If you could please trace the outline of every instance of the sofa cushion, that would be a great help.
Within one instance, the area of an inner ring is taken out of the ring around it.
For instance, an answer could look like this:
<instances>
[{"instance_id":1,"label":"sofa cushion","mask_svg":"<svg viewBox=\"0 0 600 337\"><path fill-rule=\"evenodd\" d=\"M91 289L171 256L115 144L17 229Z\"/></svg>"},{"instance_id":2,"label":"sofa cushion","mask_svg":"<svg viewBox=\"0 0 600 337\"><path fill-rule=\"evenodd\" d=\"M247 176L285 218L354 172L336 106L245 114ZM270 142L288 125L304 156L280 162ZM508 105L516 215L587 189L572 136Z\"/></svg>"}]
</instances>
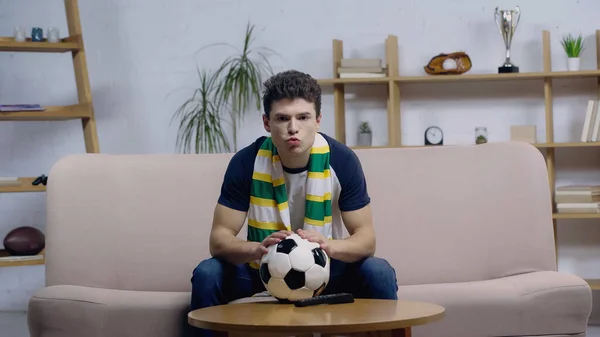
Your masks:
<instances>
[{"instance_id":1,"label":"sofa cushion","mask_svg":"<svg viewBox=\"0 0 600 337\"><path fill-rule=\"evenodd\" d=\"M400 299L434 302L446 308L444 319L435 323L414 327L413 337L430 336L442 337L447 336L475 337L488 336L568 335L585 333L592 304L590 286L578 277L564 273L548 271L521 274L492 280L468 282L401 286L398 293Z\"/></svg>"},{"instance_id":2,"label":"sofa cushion","mask_svg":"<svg viewBox=\"0 0 600 337\"><path fill-rule=\"evenodd\" d=\"M58 285L44 288L35 293L30 301L28 311L28 323L31 336L58 337L101 336L120 337L177 336L192 335L193 330L187 323L187 315L189 308L190 294L185 292L160 292L126 291L67 285Z\"/></svg>"}]
</instances>

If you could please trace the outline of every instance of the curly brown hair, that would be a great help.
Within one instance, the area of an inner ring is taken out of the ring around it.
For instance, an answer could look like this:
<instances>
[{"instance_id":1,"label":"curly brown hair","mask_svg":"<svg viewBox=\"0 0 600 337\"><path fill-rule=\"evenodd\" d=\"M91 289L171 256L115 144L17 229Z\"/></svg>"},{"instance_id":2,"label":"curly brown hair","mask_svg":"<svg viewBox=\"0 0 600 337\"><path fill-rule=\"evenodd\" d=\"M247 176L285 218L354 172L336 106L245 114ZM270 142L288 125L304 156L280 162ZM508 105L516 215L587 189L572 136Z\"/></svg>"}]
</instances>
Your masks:
<instances>
[{"instance_id":1,"label":"curly brown hair","mask_svg":"<svg viewBox=\"0 0 600 337\"><path fill-rule=\"evenodd\" d=\"M289 70L278 73L264 82L263 103L264 112L269 118L272 107L272 103L279 100L291 98L301 98L314 104L317 118L321 112L321 89L316 80L309 75L295 70Z\"/></svg>"}]
</instances>

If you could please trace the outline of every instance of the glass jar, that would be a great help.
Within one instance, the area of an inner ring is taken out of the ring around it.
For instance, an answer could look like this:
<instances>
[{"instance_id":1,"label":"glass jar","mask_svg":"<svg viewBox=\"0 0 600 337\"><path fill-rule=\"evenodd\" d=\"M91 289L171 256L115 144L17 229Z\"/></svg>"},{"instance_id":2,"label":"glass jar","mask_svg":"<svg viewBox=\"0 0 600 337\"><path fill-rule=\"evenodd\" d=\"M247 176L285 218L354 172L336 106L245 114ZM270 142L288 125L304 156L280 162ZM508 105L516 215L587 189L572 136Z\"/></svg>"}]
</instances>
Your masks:
<instances>
[{"instance_id":1,"label":"glass jar","mask_svg":"<svg viewBox=\"0 0 600 337\"><path fill-rule=\"evenodd\" d=\"M478 144L482 144L487 143L488 139L488 132L486 127L476 127L475 130L475 143Z\"/></svg>"}]
</instances>

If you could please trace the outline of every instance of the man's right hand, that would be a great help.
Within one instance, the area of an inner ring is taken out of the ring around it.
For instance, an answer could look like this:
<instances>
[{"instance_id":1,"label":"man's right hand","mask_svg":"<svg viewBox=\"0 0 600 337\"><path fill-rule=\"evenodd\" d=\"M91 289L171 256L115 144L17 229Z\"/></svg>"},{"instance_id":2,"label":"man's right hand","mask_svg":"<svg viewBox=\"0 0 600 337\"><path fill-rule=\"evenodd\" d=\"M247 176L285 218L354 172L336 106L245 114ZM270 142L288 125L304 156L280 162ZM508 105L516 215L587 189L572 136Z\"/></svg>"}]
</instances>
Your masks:
<instances>
[{"instance_id":1,"label":"man's right hand","mask_svg":"<svg viewBox=\"0 0 600 337\"><path fill-rule=\"evenodd\" d=\"M283 230L275 232L266 237L261 243L257 246L256 251L257 260L263 257L268 251L268 247L278 243L285 238L293 233L292 231Z\"/></svg>"},{"instance_id":2,"label":"man's right hand","mask_svg":"<svg viewBox=\"0 0 600 337\"><path fill-rule=\"evenodd\" d=\"M227 261L234 264L240 264L260 260L268 251L268 247L284 239L293 232L285 230L275 232L268 236L261 242L252 242L245 239L237 237L242 228L246 217L246 213L241 211L235 210L217 203L215 209L213 223L210 236L210 252L212 256L222 258Z\"/></svg>"}]
</instances>

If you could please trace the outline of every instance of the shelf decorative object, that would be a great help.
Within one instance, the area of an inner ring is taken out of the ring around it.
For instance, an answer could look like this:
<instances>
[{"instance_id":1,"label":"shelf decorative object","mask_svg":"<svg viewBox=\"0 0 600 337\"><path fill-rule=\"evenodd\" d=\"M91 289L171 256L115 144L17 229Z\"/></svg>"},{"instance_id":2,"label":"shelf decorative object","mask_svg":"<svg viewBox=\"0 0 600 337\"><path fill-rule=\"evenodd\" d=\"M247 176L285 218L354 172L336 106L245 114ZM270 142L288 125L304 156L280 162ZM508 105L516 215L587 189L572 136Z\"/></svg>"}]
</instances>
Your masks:
<instances>
[{"instance_id":1,"label":"shelf decorative object","mask_svg":"<svg viewBox=\"0 0 600 337\"><path fill-rule=\"evenodd\" d=\"M10 255L17 256L30 256L39 254L45 247L46 242L44 233L40 230L31 226L22 226L12 230L7 234L3 240L3 244L6 250Z\"/></svg>"},{"instance_id":2,"label":"shelf decorative object","mask_svg":"<svg viewBox=\"0 0 600 337\"><path fill-rule=\"evenodd\" d=\"M475 143L478 144L483 144L488 142L488 132L486 127L476 127L475 130L475 137L476 135Z\"/></svg>"},{"instance_id":3,"label":"shelf decorative object","mask_svg":"<svg viewBox=\"0 0 600 337\"><path fill-rule=\"evenodd\" d=\"M425 130L424 137L424 146L439 145L443 145L444 137L443 132L441 128L437 126L430 126Z\"/></svg>"},{"instance_id":4,"label":"shelf decorative object","mask_svg":"<svg viewBox=\"0 0 600 337\"><path fill-rule=\"evenodd\" d=\"M511 62L511 45L513 37L516 31L517 26L520 20L521 12L518 5L515 10L500 10L496 6L494 16L495 20L502 35L506 50L505 61L503 65L498 68L498 73L518 73L520 68Z\"/></svg>"},{"instance_id":5,"label":"shelf decorative object","mask_svg":"<svg viewBox=\"0 0 600 337\"><path fill-rule=\"evenodd\" d=\"M448 54L441 53L433 57L424 68L425 72L430 75L447 75L452 74L454 75L466 73L472 68L472 63L470 58L466 52L456 52Z\"/></svg>"},{"instance_id":6,"label":"shelf decorative object","mask_svg":"<svg viewBox=\"0 0 600 337\"><path fill-rule=\"evenodd\" d=\"M364 121L360 124L359 128L357 145L360 146L367 147L372 145L372 131L369 122Z\"/></svg>"},{"instance_id":7,"label":"shelf decorative object","mask_svg":"<svg viewBox=\"0 0 600 337\"><path fill-rule=\"evenodd\" d=\"M60 41L59 32L58 28L54 27L50 27L47 32L47 38L48 42L53 43L59 43Z\"/></svg>"},{"instance_id":8,"label":"shelf decorative object","mask_svg":"<svg viewBox=\"0 0 600 337\"><path fill-rule=\"evenodd\" d=\"M38 27L33 27L32 30L31 34L31 38L33 42L42 42L43 40L43 32L42 28Z\"/></svg>"},{"instance_id":9,"label":"shelf decorative object","mask_svg":"<svg viewBox=\"0 0 600 337\"><path fill-rule=\"evenodd\" d=\"M387 76L387 68L385 68L381 59L373 58L346 58L340 60L340 65L337 69L339 78L383 78Z\"/></svg>"},{"instance_id":10,"label":"shelf decorative object","mask_svg":"<svg viewBox=\"0 0 600 337\"><path fill-rule=\"evenodd\" d=\"M19 26L16 26L13 33L14 40L17 42L22 42L26 41L26 32L24 28Z\"/></svg>"},{"instance_id":11,"label":"shelf decorative object","mask_svg":"<svg viewBox=\"0 0 600 337\"><path fill-rule=\"evenodd\" d=\"M569 71L576 71L580 70L580 62L581 52L585 49L586 45L586 41L581 34L579 36L575 37L569 34L561 39L561 44L567 56L567 67Z\"/></svg>"},{"instance_id":12,"label":"shelf decorative object","mask_svg":"<svg viewBox=\"0 0 600 337\"><path fill-rule=\"evenodd\" d=\"M536 143L536 139L537 129L536 125L512 125L510 129L510 141L519 141L534 144Z\"/></svg>"}]
</instances>

